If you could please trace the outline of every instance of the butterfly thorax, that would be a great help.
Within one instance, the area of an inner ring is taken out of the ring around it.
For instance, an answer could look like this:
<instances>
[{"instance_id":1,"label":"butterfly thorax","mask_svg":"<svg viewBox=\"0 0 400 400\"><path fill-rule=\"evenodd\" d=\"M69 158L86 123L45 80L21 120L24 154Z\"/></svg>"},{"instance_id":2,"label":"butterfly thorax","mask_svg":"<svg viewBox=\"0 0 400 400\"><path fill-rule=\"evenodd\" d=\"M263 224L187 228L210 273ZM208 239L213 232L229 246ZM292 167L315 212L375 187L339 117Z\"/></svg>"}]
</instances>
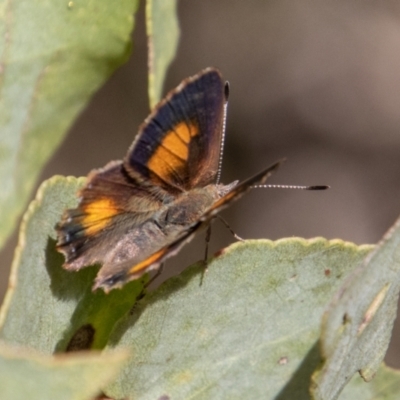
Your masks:
<instances>
[{"instance_id":1,"label":"butterfly thorax","mask_svg":"<svg viewBox=\"0 0 400 400\"><path fill-rule=\"evenodd\" d=\"M228 185L216 184L211 184L203 188L197 188L183 193L165 207L156 220L159 225L163 227L176 226L186 226L197 222L206 211L218 200L232 189L238 182L234 182Z\"/></svg>"}]
</instances>

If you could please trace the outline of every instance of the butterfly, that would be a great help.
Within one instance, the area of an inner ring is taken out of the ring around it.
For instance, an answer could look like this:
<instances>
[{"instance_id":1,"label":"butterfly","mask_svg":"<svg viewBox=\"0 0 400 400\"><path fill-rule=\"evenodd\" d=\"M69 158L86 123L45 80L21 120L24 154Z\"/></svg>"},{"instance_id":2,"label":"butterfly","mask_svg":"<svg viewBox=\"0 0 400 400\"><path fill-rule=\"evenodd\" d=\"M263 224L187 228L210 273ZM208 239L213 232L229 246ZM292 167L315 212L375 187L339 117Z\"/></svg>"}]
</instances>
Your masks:
<instances>
[{"instance_id":1,"label":"butterfly","mask_svg":"<svg viewBox=\"0 0 400 400\"><path fill-rule=\"evenodd\" d=\"M236 181L226 185L219 183L229 86L216 68L207 68L196 75L186 79L163 99L139 128L139 132L123 160L110 162L103 168L90 172L85 185L79 192L80 201L76 208L66 210L56 227L57 237L57 250L65 256L64 269L75 271L94 264L102 264L92 289L102 288L105 292L118 288L150 271L158 270L165 260L174 255L199 231L207 227L216 214L250 190L252 186L262 184L281 163L280 161L240 184Z\"/></svg>"}]
</instances>

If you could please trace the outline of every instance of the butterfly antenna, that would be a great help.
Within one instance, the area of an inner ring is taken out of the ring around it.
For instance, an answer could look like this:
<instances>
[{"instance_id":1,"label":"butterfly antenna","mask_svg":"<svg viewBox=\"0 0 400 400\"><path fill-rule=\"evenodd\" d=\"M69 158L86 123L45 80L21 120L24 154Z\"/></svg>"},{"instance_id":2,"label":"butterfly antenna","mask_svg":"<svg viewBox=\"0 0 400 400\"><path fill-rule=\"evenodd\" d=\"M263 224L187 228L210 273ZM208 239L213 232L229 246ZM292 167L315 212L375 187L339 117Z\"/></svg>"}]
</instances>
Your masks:
<instances>
[{"instance_id":1,"label":"butterfly antenna","mask_svg":"<svg viewBox=\"0 0 400 400\"><path fill-rule=\"evenodd\" d=\"M217 173L216 184L219 184L220 182L222 168L222 164L224 148L226 129L226 125L227 109L228 105L229 89L229 82L225 83L224 91L225 99L224 108L224 112L222 128L222 133L220 147L220 151L218 167Z\"/></svg>"},{"instance_id":2,"label":"butterfly antenna","mask_svg":"<svg viewBox=\"0 0 400 400\"><path fill-rule=\"evenodd\" d=\"M289 189L309 190L325 190L330 188L330 186L324 185L303 186L297 185L255 185L251 187L254 188L270 188Z\"/></svg>"}]
</instances>

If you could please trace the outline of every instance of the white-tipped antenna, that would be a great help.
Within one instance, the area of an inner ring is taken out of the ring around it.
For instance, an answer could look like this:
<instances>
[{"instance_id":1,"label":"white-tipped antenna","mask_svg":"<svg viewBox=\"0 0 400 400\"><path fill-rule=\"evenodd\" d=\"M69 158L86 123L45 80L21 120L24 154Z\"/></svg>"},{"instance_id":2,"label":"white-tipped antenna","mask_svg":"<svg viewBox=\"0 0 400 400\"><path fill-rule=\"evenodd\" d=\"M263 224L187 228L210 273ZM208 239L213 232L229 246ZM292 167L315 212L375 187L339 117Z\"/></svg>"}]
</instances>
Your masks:
<instances>
[{"instance_id":1,"label":"white-tipped antenna","mask_svg":"<svg viewBox=\"0 0 400 400\"><path fill-rule=\"evenodd\" d=\"M330 188L330 186L324 185L301 186L299 185L255 185L251 187L254 188L270 188L289 189L308 190L325 190Z\"/></svg>"},{"instance_id":2,"label":"white-tipped antenna","mask_svg":"<svg viewBox=\"0 0 400 400\"><path fill-rule=\"evenodd\" d=\"M222 170L222 164L224 148L226 129L227 109L228 105L229 89L229 83L228 80L225 84L224 89L225 101L224 108L224 112L222 128L222 133L220 147L220 151L218 167L217 173L216 184L220 183L221 174Z\"/></svg>"}]
</instances>

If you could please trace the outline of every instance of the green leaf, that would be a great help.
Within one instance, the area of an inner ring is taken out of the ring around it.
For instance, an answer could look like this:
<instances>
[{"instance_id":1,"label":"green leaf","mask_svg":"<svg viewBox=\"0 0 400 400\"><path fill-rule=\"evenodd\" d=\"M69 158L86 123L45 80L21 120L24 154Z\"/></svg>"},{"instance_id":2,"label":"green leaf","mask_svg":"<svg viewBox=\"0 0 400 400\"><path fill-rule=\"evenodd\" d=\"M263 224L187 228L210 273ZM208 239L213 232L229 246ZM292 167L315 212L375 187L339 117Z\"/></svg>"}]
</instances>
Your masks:
<instances>
[{"instance_id":1,"label":"green leaf","mask_svg":"<svg viewBox=\"0 0 400 400\"><path fill-rule=\"evenodd\" d=\"M359 375L355 375L344 389L339 398L341 400L353 400L357 399L368 400L398 400L400 391L400 371L392 369L384 365L381 365L372 381L367 384L365 382Z\"/></svg>"},{"instance_id":2,"label":"green leaf","mask_svg":"<svg viewBox=\"0 0 400 400\"><path fill-rule=\"evenodd\" d=\"M177 0L146 0L146 24L149 47L149 95L150 107L152 108L157 104L161 97L164 80L168 68L176 53L179 37L179 26L177 16Z\"/></svg>"},{"instance_id":3,"label":"green leaf","mask_svg":"<svg viewBox=\"0 0 400 400\"><path fill-rule=\"evenodd\" d=\"M55 250L55 225L59 220L64 209L76 206L77 202L76 192L84 183L85 179L54 177L42 184L35 199L31 204L22 222L19 239L10 279L10 285L0 315L0 338L10 343L34 348L48 354L58 351L92 348L100 349L104 347L116 322L131 309L137 297L143 289L143 281L135 281L125 286L123 290L115 290L107 296L101 291L91 292L93 281L97 271L96 268L88 268L76 273L63 270L62 265L64 257Z\"/></svg>"},{"instance_id":4,"label":"green leaf","mask_svg":"<svg viewBox=\"0 0 400 400\"><path fill-rule=\"evenodd\" d=\"M2 184L0 195L1 222L0 227L0 247L13 228L17 217L24 207L41 169L63 138L66 132L96 90L100 87L116 68L127 59L131 47L130 35L133 25L133 14L137 8L138 0L120 0L116 2L105 0L68 1L64 0L17 0L1 2L0 10L0 91L0 180Z\"/></svg>"},{"instance_id":5,"label":"green leaf","mask_svg":"<svg viewBox=\"0 0 400 400\"><path fill-rule=\"evenodd\" d=\"M400 218L384 237L375 249L354 271L334 297L323 320L321 342L322 355L325 362L322 368L314 377L313 393L316 399L336 399L339 393L355 372L359 371L366 381L371 380L379 367L386 353L391 336L394 321L397 314L397 305L400 287Z\"/></svg>"},{"instance_id":6,"label":"green leaf","mask_svg":"<svg viewBox=\"0 0 400 400\"><path fill-rule=\"evenodd\" d=\"M127 358L127 353L122 351L104 354L81 352L73 355L53 357L44 356L25 348L12 348L0 342L0 390L2 399L23 400L31 399L50 400L84 400L92 399L101 392L102 387L116 375Z\"/></svg>"},{"instance_id":7,"label":"green leaf","mask_svg":"<svg viewBox=\"0 0 400 400\"><path fill-rule=\"evenodd\" d=\"M277 242L262 240L234 244L211 262L201 285L203 268L199 265L191 267L179 276L168 281L157 290L138 302L132 314L124 317L116 327L110 339L110 347L131 346L132 350L130 361L118 379L105 391L109 396L119 398L127 396L144 399L157 399L164 395L174 399L194 398L199 399L229 398L264 399L309 399L310 376L321 361L318 345L321 317L327 303L349 274L371 250L371 246L357 246L337 240L331 241L320 238L308 241L301 239L284 239Z\"/></svg>"}]
</instances>

